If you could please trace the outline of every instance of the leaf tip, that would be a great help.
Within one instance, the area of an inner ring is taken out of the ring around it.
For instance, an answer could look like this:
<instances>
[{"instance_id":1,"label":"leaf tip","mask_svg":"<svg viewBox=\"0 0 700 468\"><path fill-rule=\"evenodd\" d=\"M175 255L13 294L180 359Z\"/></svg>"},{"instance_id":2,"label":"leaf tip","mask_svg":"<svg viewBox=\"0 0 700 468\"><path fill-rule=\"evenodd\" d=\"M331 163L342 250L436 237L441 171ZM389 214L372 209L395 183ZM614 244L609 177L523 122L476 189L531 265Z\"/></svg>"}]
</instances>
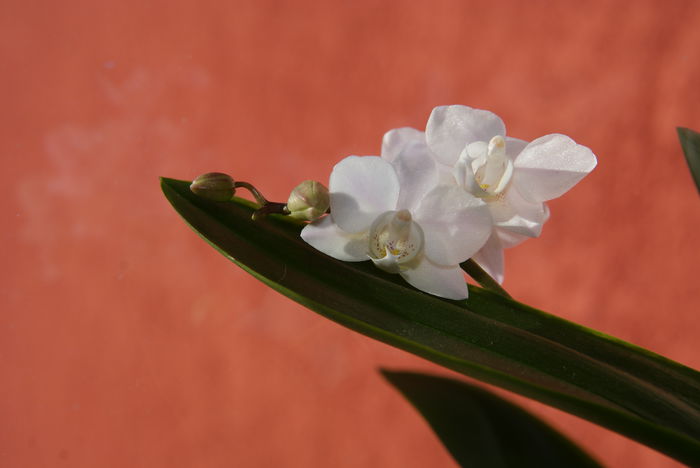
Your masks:
<instances>
[{"instance_id":1,"label":"leaf tip","mask_svg":"<svg viewBox=\"0 0 700 468\"><path fill-rule=\"evenodd\" d=\"M401 382L405 379L410 377L413 373L406 371L397 370L393 370L385 368L378 368L378 372L384 379L388 383L392 386L401 391Z\"/></svg>"},{"instance_id":2,"label":"leaf tip","mask_svg":"<svg viewBox=\"0 0 700 468\"><path fill-rule=\"evenodd\" d=\"M680 143L693 179L699 192L700 192L700 133L688 128L682 127L676 127Z\"/></svg>"}]
</instances>

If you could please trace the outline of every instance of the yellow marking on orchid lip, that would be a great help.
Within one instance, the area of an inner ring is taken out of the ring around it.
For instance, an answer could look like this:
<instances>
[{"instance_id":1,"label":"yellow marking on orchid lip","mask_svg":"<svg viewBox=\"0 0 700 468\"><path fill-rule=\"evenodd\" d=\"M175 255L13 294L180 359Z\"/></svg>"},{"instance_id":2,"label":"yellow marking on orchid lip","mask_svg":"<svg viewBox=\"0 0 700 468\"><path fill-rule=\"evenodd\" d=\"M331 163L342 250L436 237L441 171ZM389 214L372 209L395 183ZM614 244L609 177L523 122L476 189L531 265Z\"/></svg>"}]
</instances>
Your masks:
<instances>
[{"instance_id":1,"label":"yellow marking on orchid lip","mask_svg":"<svg viewBox=\"0 0 700 468\"><path fill-rule=\"evenodd\" d=\"M423 233L419 226L414 222L408 210L385 212L374 221L370 229L370 256L375 260L381 260L380 268L390 272L397 268L399 263L409 261L421 252L423 241Z\"/></svg>"},{"instance_id":2,"label":"yellow marking on orchid lip","mask_svg":"<svg viewBox=\"0 0 700 468\"><path fill-rule=\"evenodd\" d=\"M387 255L387 250L386 246L382 246L377 236L373 239L373 243L370 246L370 250L374 252L375 256L375 258L380 259L385 258Z\"/></svg>"},{"instance_id":3,"label":"yellow marking on orchid lip","mask_svg":"<svg viewBox=\"0 0 700 468\"><path fill-rule=\"evenodd\" d=\"M490 184L480 184L480 187L485 190L489 188L490 186Z\"/></svg>"}]
</instances>

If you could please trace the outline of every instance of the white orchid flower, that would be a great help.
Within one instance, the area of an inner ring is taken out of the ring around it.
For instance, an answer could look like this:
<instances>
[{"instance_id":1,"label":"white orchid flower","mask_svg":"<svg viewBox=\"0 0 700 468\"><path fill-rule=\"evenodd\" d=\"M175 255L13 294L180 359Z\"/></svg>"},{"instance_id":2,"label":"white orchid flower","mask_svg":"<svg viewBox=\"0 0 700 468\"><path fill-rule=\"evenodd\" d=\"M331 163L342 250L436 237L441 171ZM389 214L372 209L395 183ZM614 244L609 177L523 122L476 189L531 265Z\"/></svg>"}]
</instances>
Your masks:
<instances>
[{"instance_id":1,"label":"white orchid flower","mask_svg":"<svg viewBox=\"0 0 700 468\"><path fill-rule=\"evenodd\" d=\"M442 167L442 182L452 179L452 183L486 202L492 215L494 229L486 244L473 258L499 283L503 281L503 249L514 246L530 237L538 237L550 213L544 202L559 197L575 185L596 166L596 158L589 148L577 144L568 136L557 134L546 135L529 143L515 138L507 137L504 122L491 112L458 105L436 107L429 118L425 133L407 127L390 131L384 137L382 156L389 160L409 145L427 145L429 152Z\"/></svg>"},{"instance_id":2,"label":"white orchid flower","mask_svg":"<svg viewBox=\"0 0 700 468\"><path fill-rule=\"evenodd\" d=\"M372 260L377 267L388 272L400 274L408 283L425 292L449 299L465 299L469 293L459 264L474 255L485 243L491 233L491 221L489 211L485 203L455 185L438 185L439 177L436 163L427 153L424 145L407 145L391 162L375 156L350 156L339 162L332 171L329 186L331 211L329 215L306 226L300 236L312 246L330 256L343 261L359 261Z\"/></svg>"}]
</instances>

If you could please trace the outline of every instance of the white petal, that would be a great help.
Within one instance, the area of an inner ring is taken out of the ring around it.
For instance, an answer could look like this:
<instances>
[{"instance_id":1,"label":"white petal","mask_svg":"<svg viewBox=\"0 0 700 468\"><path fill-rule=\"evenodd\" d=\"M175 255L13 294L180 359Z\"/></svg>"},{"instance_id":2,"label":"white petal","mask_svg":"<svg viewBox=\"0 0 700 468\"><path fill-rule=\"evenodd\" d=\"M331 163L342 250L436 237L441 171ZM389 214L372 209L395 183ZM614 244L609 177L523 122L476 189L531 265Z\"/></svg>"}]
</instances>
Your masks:
<instances>
[{"instance_id":1,"label":"white petal","mask_svg":"<svg viewBox=\"0 0 700 468\"><path fill-rule=\"evenodd\" d=\"M548 212L544 204L540 202L532 202L523 198L517 190L511 186L505 193L503 197L489 203L489 205L495 226L516 234L529 237L538 237L541 233L542 227L548 216Z\"/></svg>"},{"instance_id":2,"label":"white petal","mask_svg":"<svg viewBox=\"0 0 700 468\"><path fill-rule=\"evenodd\" d=\"M400 193L397 205L397 209L406 209L411 210L415 208L426 195L430 191L438 185L438 173L437 164L432 158L428 151L427 146L424 141L410 143L405 147L392 163L396 171L400 187Z\"/></svg>"},{"instance_id":3,"label":"white petal","mask_svg":"<svg viewBox=\"0 0 700 468\"><path fill-rule=\"evenodd\" d=\"M453 167L438 163L437 165L438 171L438 185L453 185L457 182L454 176L454 172Z\"/></svg>"},{"instance_id":4,"label":"white petal","mask_svg":"<svg viewBox=\"0 0 700 468\"><path fill-rule=\"evenodd\" d=\"M545 205L541 202L533 202L526 199L511 185L503 194L495 198L489 199L488 204L495 223L499 224L507 221L511 218L518 215L536 222L545 223L547 216L547 211Z\"/></svg>"},{"instance_id":5,"label":"white petal","mask_svg":"<svg viewBox=\"0 0 700 468\"><path fill-rule=\"evenodd\" d=\"M461 152L467 144L479 141L488 141L493 137L497 135L505 136L505 125L499 117L491 112L459 105L443 106L434 108L427 123L426 134L428 145L438 161L452 167L457 161Z\"/></svg>"},{"instance_id":6,"label":"white petal","mask_svg":"<svg viewBox=\"0 0 700 468\"><path fill-rule=\"evenodd\" d=\"M382 144L381 157L391 163L407 145L414 143L425 143L425 133L416 129L409 127L401 127L403 128L393 129L385 133L383 139Z\"/></svg>"},{"instance_id":7,"label":"white petal","mask_svg":"<svg viewBox=\"0 0 700 468\"><path fill-rule=\"evenodd\" d=\"M534 140L519 154L514 163L515 169L513 177L513 183L524 197L532 201L542 202L559 197L571 188L593 169L597 163L596 157L589 148L577 144L570 138L564 135L552 134Z\"/></svg>"},{"instance_id":8,"label":"white petal","mask_svg":"<svg viewBox=\"0 0 700 468\"><path fill-rule=\"evenodd\" d=\"M505 222L499 223L496 226L500 228L522 236L533 238L540 236L542 228L542 223L538 223L517 215Z\"/></svg>"},{"instance_id":9,"label":"white petal","mask_svg":"<svg viewBox=\"0 0 700 468\"><path fill-rule=\"evenodd\" d=\"M335 224L330 216L326 216L304 227L301 233L301 238L313 247L331 257L344 261L361 261L368 260L368 239L366 233L358 234L349 234L343 231Z\"/></svg>"},{"instance_id":10,"label":"white petal","mask_svg":"<svg viewBox=\"0 0 700 468\"><path fill-rule=\"evenodd\" d=\"M441 265L453 265L458 264L474 255L486 242L492 230L492 219L488 208L483 201L469 194L457 186L439 186L430 192L422 201L414 213L414 218L424 231L425 241L425 254L435 263Z\"/></svg>"},{"instance_id":11,"label":"white petal","mask_svg":"<svg viewBox=\"0 0 700 468\"><path fill-rule=\"evenodd\" d=\"M514 247L520 244L524 241L530 238L529 236L524 236L495 226L494 231L498 238L500 243L503 249L510 248Z\"/></svg>"},{"instance_id":12,"label":"white petal","mask_svg":"<svg viewBox=\"0 0 700 468\"><path fill-rule=\"evenodd\" d=\"M504 276L504 261L503 248L501 245L498 234L494 232L484 246L471 258L476 262L493 278L500 284L503 282Z\"/></svg>"},{"instance_id":13,"label":"white petal","mask_svg":"<svg viewBox=\"0 0 700 468\"><path fill-rule=\"evenodd\" d=\"M378 215L386 211L395 209L399 193L399 183L395 170L389 162L378 157L370 156L363 157L351 156L342 160L336 165L331 173L329 187L331 212L335 223L343 230L349 233L355 233L368 230L371 224Z\"/></svg>"},{"instance_id":14,"label":"white petal","mask_svg":"<svg viewBox=\"0 0 700 468\"><path fill-rule=\"evenodd\" d=\"M434 264L424 257L415 264L414 268L408 269L400 273L403 278L410 284L420 290L441 297L455 300L466 299L468 296L468 290L462 270L459 266L439 266Z\"/></svg>"},{"instance_id":15,"label":"white petal","mask_svg":"<svg viewBox=\"0 0 700 468\"><path fill-rule=\"evenodd\" d=\"M519 155L528 144L528 142L524 140L519 139L510 137L506 137L506 153L509 158L513 160Z\"/></svg>"}]
</instances>

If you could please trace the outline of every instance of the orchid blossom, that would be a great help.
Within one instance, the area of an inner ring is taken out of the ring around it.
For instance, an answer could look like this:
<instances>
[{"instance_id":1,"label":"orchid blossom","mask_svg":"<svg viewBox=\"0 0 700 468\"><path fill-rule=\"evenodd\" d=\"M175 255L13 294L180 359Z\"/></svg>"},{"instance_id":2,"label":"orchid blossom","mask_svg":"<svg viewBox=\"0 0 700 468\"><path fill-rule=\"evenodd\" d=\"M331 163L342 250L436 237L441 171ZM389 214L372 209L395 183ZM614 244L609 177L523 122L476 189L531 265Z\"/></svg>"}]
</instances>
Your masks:
<instances>
[{"instance_id":1,"label":"orchid blossom","mask_svg":"<svg viewBox=\"0 0 700 468\"><path fill-rule=\"evenodd\" d=\"M491 112L458 105L436 107L431 113L425 132L410 128L393 129L384 136L382 157L390 161L406 147L424 145L439 164L442 183L451 183L487 203L492 216L493 231L486 244L473 258L499 282L503 282L503 249L517 245L528 237L539 237L543 225L549 217L549 211L544 202L559 197L570 189L596 166L596 158L589 148L577 144L568 136L557 134L546 135L529 143L515 138L507 137L504 122Z\"/></svg>"},{"instance_id":2,"label":"orchid blossom","mask_svg":"<svg viewBox=\"0 0 700 468\"><path fill-rule=\"evenodd\" d=\"M454 185L440 185L437 165L427 152L424 144L406 144L391 161L373 156L350 156L340 161L334 168L330 177L330 214L306 226L301 233L302 239L325 254L343 261L360 261L371 260L378 268L391 273L399 273L410 285L431 294L450 299L465 299L468 293L464 275L459 265L480 250L491 234L491 218L485 202Z\"/></svg>"}]
</instances>

